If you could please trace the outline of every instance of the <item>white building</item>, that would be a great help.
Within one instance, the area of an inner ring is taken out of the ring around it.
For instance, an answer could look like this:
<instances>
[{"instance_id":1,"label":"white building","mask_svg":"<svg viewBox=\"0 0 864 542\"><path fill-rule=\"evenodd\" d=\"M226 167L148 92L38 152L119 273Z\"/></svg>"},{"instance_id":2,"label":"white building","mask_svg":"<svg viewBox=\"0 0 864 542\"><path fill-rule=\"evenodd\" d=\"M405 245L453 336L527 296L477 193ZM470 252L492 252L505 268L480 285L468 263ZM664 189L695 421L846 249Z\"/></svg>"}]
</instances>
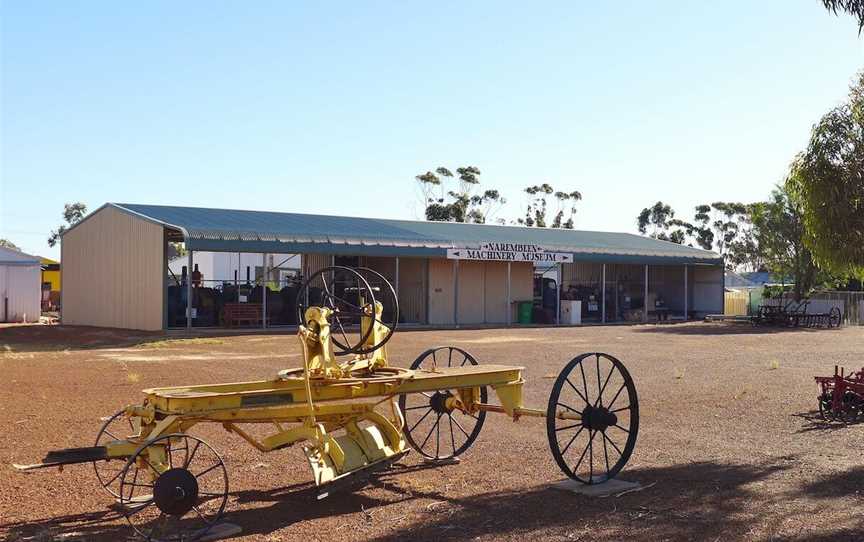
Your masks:
<instances>
[{"instance_id":1,"label":"white building","mask_svg":"<svg viewBox=\"0 0 864 542\"><path fill-rule=\"evenodd\" d=\"M0 247L0 322L38 322L41 315L41 266L39 257L29 255L16 250Z\"/></svg>"},{"instance_id":2,"label":"white building","mask_svg":"<svg viewBox=\"0 0 864 542\"><path fill-rule=\"evenodd\" d=\"M226 282L246 283L247 279L247 273L250 282L254 283L262 277L266 257L266 266L270 273L268 282L283 285L287 282L291 275L299 273L301 266L301 259L299 254L267 254L216 252L202 252L195 255L194 264L202 275L202 285L214 287ZM188 258L184 255L169 261L169 270L179 281L183 274L183 269L188 265Z\"/></svg>"}]
</instances>

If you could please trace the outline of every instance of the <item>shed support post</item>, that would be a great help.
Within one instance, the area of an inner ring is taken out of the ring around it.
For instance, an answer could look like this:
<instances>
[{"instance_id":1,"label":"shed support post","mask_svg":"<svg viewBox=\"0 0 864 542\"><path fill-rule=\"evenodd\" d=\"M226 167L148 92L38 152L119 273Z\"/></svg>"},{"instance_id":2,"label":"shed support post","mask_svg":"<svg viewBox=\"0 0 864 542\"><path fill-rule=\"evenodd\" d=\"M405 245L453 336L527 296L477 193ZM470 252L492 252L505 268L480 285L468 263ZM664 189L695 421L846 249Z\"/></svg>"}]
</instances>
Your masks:
<instances>
[{"instance_id":1,"label":"shed support post","mask_svg":"<svg viewBox=\"0 0 864 542\"><path fill-rule=\"evenodd\" d=\"M601 281L602 281L601 288L601 322L605 324L606 322L606 263L602 264Z\"/></svg>"},{"instance_id":2,"label":"shed support post","mask_svg":"<svg viewBox=\"0 0 864 542\"><path fill-rule=\"evenodd\" d=\"M454 277L454 324L457 328L459 324L458 313L459 289L459 259L454 259L454 265L453 269Z\"/></svg>"},{"instance_id":3,"label":"shed support post","mask_svg":"<svg viewBox=\"0 0 864 542\"><path fill-rule=\"evenodd\" d=\"M688 267L685 263L684 268L684 321L687 321L689 318L689 302L688 279Z\"/></svg>"},{"instance_id":4,"label":"shed support post","mask_svg":"<svg viewBox=\"0 0 864 542\"><path fill-rule=\"evenodd\" d=\"M643 322L648 322L648 311L649 279L649 265L645 263L644 270L644 287L643 310Z\"/></svg>"},{"instance_id":5,"label":"shed support post","mask_svg":"<svg viewBox=\"0 0 864 542\"><path fill-rule=\"evenodd\" d=\"M556 265L557 271L557 285L556 308L556 322L559 326L561 323L561 293L562 287L563 265L560 263Z\"/></svg>"},{"instance_id":6,"label":"shed support post","mask_svg":"<svg viewBox=\"0 0 864 542\"><path fill-rule=\"evenodd\" d=\"M267 265L267 253L263 253L262 256L263 261L262 264L262 282L261 280L262 288L262 328L267 328L267 296L269 288L267 284L269 276Z\"/></svg>"},{"instance_id":7,"label":"shed support post","mask_svg":"<svg viewBox=\"0 0 864 542\"><path fill-rule=\"evenodd\" d=\"M506 290L507 292L506 321L508 328L512 323L512 312L511 289L511 263L509 260L507 263L507 272Z\"/></svg>"},{"instance_id":8,"label":"shed support post","mask_svg":"<svg viewBox=\"0 0 864 542\"><path fill-rule=\"evenodd\" d=\"M193 294L192 283L193 261L193 250L188 250L187 279L187 292L186 315L186 326L187 330L191 330L192 326L192 302Z\"/></svg>"},{"instance_id":9,"label":"shed support post","mask_svg":"<svg viewBox=\"0 0 864 542\"><path fill-rule=\"evenodd\" d=\"M400 264L399 257L395 257L395 268L394 287L396 298L397 305L399 298L399 284Z\"/></svg>"}]
</instances>

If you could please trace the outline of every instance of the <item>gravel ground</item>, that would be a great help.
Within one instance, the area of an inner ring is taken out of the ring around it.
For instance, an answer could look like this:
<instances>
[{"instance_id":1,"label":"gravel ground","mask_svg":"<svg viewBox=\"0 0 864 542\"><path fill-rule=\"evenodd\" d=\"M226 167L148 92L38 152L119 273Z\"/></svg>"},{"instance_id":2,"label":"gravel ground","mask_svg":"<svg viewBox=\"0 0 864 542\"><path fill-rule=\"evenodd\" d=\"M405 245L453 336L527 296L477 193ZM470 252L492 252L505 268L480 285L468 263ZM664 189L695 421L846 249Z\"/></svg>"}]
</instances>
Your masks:
<instances>
[{"instance_id":1,"label":"gravel ground","mask_svg":"<svg viewBox=\"0 0 864 542\"><path fill-rule=\"evenodd\" d=\"M307 466L299 448L264 455L218 428L200 427L193 430L223 452L231 477L228 521L242 526L241 541L314 540L526 540L864 540L862 426L827 425L814 416L816 390L813 375L832 373L835 363L856 369L864 365L864 327L829 330L769 330L737 325L695 323L659 326L399 332L390 345L392 364L407 367L417 354L431 345L452 344L468 349L482 362L525 366L525 405L544 408L557 373L573 356L586 351L605 351L620 358L633 374L640 397L641 423L637 448L620 478L654 485L640 492L598 499L558 492L548 487L562 477L549 452L543 420L524 418L517 422L490 413L480 438L457 465L429 466L412 454L365 488L313 503ZM0 327L0 464L35 462L49 449L91 445L102 417L140 399L144 387L267 378L281 368L299 364L299 351L294 334L254 334L171 340L163 336L47 326ZM7 540L128 540L130 528L114 514L89 465L72 465L60 473L53 469L24 474L0 467L0 538Z\"/></svg>"}]
</instances>

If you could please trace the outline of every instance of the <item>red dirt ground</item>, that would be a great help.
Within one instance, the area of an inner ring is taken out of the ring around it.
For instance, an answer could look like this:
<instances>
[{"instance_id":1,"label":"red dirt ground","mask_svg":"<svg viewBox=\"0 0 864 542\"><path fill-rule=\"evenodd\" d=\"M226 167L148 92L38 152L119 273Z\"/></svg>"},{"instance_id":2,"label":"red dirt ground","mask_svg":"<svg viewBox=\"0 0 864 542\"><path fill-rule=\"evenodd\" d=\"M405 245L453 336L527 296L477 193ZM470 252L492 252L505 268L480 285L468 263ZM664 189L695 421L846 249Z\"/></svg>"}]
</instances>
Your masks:
<instances>
[{"instance_id":1,"label":"red dirt ground","mask_svg":"<svg viewBox=\"0 0 864 542\"><path fill-rule=\"evenodd\" d=\"M835 363L856 369L864 365L864 327L829 330L770 330L731 325L695 323L657 326L399 332L389 351L393 365L408 366L417 354L431 345L452 344L469 349L482 363L525 365L525 404L544 408L556 375L569 359L584 351L605 351L622 359L633 375L640 395L641 425L636 451L620 478L655 485L639 492L599 499L562 493L548 487L562 477L549 452L542 420L524 418L518 422L491 413L480 437L458 465L428 466L412 454L364 489L313 503L308 470L299 448L264 455L218 428L194 430L224 454L232 481L227 520L244 528L237 541L318 540L637 540L864 540L864 455L864 426L826 425L814 415L816 391L813 375L832 373ZM267 378L282 368L299 364L299 349L293 333L236 335L164 342L164 336L80 328L23 326L0 328L0 464L35 462L49 449L91 445L102 417L140 399L144 387ZM59 474L55 468L22 475L9 467L0 468L0 538L12 541L82 540L113 541L129 539L129 527L113 513L89 465L72 465Z\"/></svg>"}]
</instances>

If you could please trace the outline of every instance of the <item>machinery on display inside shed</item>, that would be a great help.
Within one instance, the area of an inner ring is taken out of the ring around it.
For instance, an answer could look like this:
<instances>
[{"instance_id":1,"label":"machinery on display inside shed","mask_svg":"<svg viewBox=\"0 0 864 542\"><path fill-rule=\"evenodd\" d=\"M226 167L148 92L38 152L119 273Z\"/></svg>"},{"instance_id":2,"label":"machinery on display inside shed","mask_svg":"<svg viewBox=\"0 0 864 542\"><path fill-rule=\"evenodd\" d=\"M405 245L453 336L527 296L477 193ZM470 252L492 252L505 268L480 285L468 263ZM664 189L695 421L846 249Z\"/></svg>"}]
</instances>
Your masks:
<instances>
[{"instance_id":1,"label":"machinery on display inside shed","mask_svg":"<svg viewBox=\"0 0 864 542\"><path fill-rule=\"evenodd\" d=\"M214 526L224 514L229 493L227 468L218 452L188 431L200 423L217 423L264 453L301 443L321 499L334 490L365 480L370 473L388 467L413 449L430 461L452 460L466 451L479 435L488 412L504 413L516 420L524 416L545 417L549 445L555 461L567 476L586 484L599 484L615 476L626 464L636 444L639 421L637 393L632 379L620 360L603 353L585 353L571 360L557 377L545 411L522 406L522 366L482 365L467 351L453 346L434 347L422 353L407 369L389 365L386 344L397 330L398 304L394 290L382 275L370 269L329 266L311 275L298 292L297 308L304 367L280 371L275 379L249 382L147 389L143 403L126 407L107 419L98 433L94 446L49 452L39 464L14 466L22 470L92 462L99 480L135 531L148 540L195 540ZM258 439L244 428L250 424L272 426L272 433ZM488 387L497 394L498 404L489 403Z\"/></svg>"}]
</instances>

